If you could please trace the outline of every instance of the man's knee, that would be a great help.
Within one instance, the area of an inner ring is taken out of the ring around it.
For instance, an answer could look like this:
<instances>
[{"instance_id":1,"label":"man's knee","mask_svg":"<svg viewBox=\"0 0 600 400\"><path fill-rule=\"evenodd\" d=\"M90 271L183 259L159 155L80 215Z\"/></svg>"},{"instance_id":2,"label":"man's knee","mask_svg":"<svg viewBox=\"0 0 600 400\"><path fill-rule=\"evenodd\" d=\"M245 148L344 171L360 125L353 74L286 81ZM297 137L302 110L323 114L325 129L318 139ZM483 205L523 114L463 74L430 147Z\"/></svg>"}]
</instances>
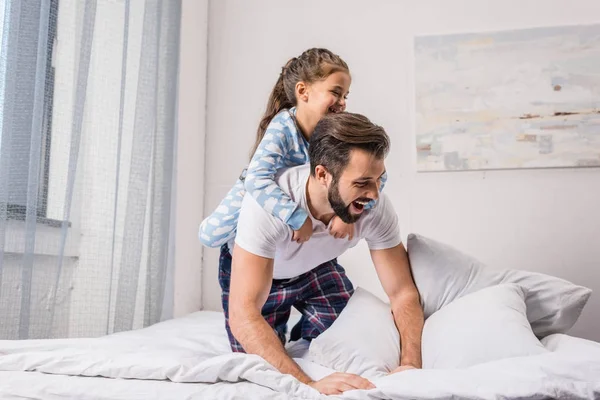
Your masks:
<instances>
[{"instance_id":1,"label":"man's knee","mask_svg":"<svg viewBox=\"0 0 600 400\"><path fill-rule=\"evenodd\" d=\"M314 292L308 293L310 297L304 298L302 310L304 315L301 321L301 324L296 328L293 337L297 338L300 329L300 336L305 339L310 340L315 338L331 326L346 306L354 291L354 287L341 266L334 260L323 264L314 270L312 277L312 286L319 289Z\"/></svg>"}]
</instances>

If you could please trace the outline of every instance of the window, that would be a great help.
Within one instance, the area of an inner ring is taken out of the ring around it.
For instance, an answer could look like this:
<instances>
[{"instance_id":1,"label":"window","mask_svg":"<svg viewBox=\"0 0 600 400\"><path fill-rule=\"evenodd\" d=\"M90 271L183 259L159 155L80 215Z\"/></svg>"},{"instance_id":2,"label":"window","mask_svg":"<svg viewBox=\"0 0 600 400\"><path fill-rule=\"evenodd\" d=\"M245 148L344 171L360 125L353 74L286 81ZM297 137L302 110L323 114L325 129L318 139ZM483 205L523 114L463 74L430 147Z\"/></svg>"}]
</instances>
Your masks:
<instances>
[{"instance_id":1,"label":"window","mask_svg":"<svg viewBox=\"0 0 600 400\"><path fill-rule=\"evenodd\" d=\"M40 147L40 165L38 179L37 208L35 212L38 222L58 226L61 223L47 218L48 178L49 171L54 83L53 50L56 38L57 24L58 0L50 0L50 9L48 25L48 39L45 53L46 65L43 87L44 96L42 109L41 140L33 140L32 123L33 119L38 46L40 31L43 27L39 20L43 0L9 0L0 2L0 41L2 45L0 67L0 140L0 155L9 157L3 164L8 170L9 175L5 194L7 201L7 215L9 219L24 220L27 212L28 202L29 173L32 154L32 144ZM7 102L8 98L12 103L10 107L10 121ZM36 132L34 136L39 137L40 132Z\"/></svg>"},{"instance_id":2,"label":"window","mask_svg":"<svg viewBox=\"0 0 600 400\"><path fill-rule=\"evenodd\" d=\"M4 99L5 75L5 62L6 58L5 51L6 47L4 43L5 34L4 33L4 24L6 12L6 2L2 1L0 4L0 154L1 156L2 142L3 111Z\"/></svg>"}]
</instances>

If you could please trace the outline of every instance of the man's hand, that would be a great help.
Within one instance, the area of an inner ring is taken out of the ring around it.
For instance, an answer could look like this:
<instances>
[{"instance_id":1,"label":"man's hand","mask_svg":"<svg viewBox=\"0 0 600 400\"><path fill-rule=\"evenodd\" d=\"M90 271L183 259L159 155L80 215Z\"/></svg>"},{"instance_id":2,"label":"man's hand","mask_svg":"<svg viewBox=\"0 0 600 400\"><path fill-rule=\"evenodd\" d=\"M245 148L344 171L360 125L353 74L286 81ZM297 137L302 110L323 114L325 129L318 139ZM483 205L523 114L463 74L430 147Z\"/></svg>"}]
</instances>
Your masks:
<instances>
[{"instance_id":1,"label":"man's hand","mask_svg":"<svg viewBox=\"0 0 600 400\"><path fill-rule=\"evenodd\" d=\"M376 388L370 381L357 375L345 373L338 373L336 372L318 381L314 381L307 384L321 393L327 395L336 395L348 390L367 390Z\"/></svg>"},{"instance_id":2,"label":"man's hand","mask_svg":"<svg viewBox=\"0 0 600 400\"><path fill-rule=\"evenodd\" d=\"M417 367L410 365L402 365L393 370L393 371L389 373L389 375L413 369L417 369Z\"/></svg>"},{"instance_id":3,"label":"man's hand","mask_svg":"<svg viewBox=\"0 0 600 400\"><path fill-rule=\"evenodd\" d=\"M347 224L341 220L338 216L334 216L331 222L330 228L329 230L331 235L332 235L337 239L342 239L348 236L348 240L352 240L354 236L354 224Z\"/></svg>"},{"instance_id":4,"label":"man's hand","mask_svg":"<svg viewBox=\"0 0 600 400\"><path fill-rule=\"evenodd\" d=\"M313 231L313 226L311 218L307 217L304 223L300 229L296 231L293 231L293 235L292 240L298 243L303 243L309 240L312 235Z\"/></svg>"}]
</instances>

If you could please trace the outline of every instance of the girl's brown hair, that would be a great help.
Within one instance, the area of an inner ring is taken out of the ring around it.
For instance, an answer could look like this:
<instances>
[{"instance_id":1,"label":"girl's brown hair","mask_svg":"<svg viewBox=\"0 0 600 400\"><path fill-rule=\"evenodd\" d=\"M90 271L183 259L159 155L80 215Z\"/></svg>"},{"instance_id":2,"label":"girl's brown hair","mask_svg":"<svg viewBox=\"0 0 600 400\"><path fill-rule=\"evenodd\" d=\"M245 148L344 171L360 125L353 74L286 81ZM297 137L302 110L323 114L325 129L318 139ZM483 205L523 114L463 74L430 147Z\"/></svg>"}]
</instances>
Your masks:
<instances>
[{"instance_id":1,"label":"girl's brown hair","mask_svg":"<svg viewBox=\"0 0 600 400\"><path fill-rule=\"evenodd\" d=\"M348 66L343 59L329 50L322 48L313 48L303 52L299 57L295 57L289 60L282 69L281 73L270 95L265 112L259 124L257 131L256 140L251 152L250 157L252 157L261 141L270 122L281 110L293 107L297 102L295 95L295 87L298 82L304 82L308 84L321 80L338 71L349 72Z\"/></svg>"}]
</instances>

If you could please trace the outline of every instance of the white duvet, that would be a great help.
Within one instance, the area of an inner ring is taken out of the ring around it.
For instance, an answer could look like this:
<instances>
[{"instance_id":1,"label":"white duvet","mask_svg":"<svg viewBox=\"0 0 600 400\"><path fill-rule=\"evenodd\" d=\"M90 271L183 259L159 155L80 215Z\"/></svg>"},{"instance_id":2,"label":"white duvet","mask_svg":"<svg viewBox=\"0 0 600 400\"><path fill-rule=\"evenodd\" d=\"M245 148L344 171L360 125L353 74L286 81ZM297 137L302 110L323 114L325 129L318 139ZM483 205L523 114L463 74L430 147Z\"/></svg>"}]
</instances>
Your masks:
<instances>
[{"instance_id":1,"label":"white duvet","mask_svg":"<svg viewBox=\"0 0 600 400\"><path fill-rule=\"evenodd\" d=\"M0 399L170 399L317 399L326 397L288 375L281 374L258 356L231 353L224 329L222 312L197 312L186 317L164 322L144 329L91 339L0 341ZM544 338L543 343L550 352L534 356L506 359L456 370L413 370L380 378L373 381L377 388L369 391L350 391L339 397L346 399L446 399L451 398L484 399L600 398L600 344L559 334ZM333 372L306 359L306 343L300 342L288 347L290 354L314 380Z\"/></svg>"}]
</instances>

